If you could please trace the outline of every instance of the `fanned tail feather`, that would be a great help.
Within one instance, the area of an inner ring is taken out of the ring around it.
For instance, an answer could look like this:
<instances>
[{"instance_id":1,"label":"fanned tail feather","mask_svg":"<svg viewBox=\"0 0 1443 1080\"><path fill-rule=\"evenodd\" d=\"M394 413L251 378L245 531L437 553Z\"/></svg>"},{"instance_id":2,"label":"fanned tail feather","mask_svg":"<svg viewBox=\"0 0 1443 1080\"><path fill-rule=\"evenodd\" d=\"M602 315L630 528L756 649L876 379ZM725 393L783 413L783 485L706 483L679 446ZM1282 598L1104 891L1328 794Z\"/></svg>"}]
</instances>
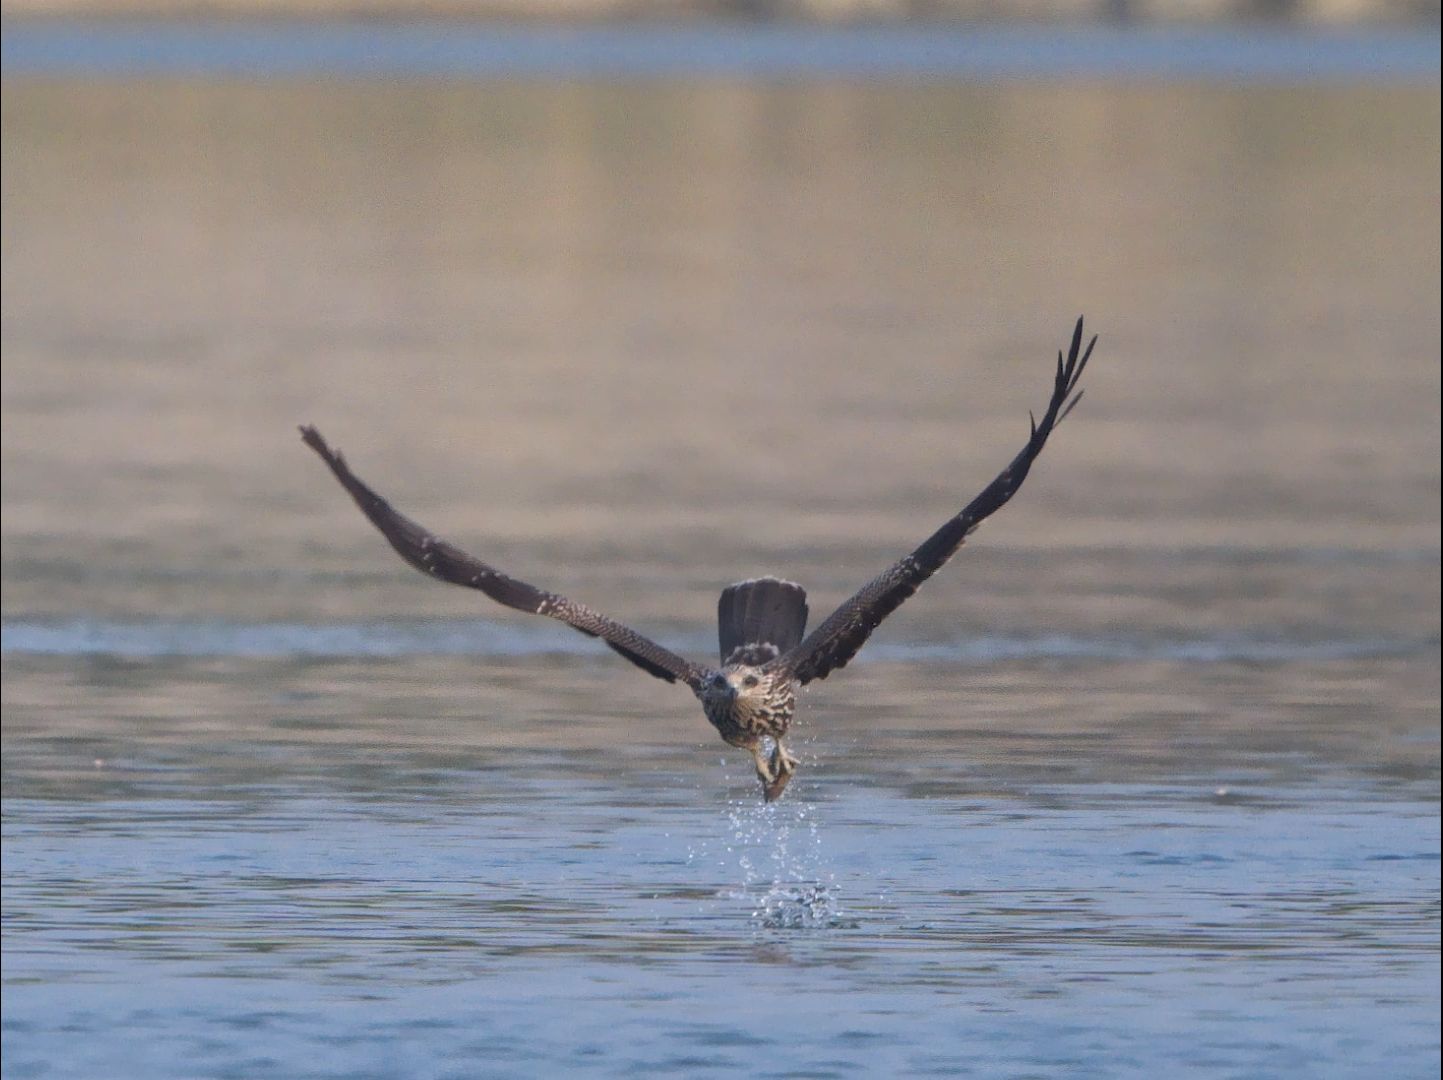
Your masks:
<instances>
[{"instance_id":1,"label":"fanned tail feather","mask_svg":"<svg viewBox=\"0 0 1443 1080\"><path fill-rule=\"evenodd\" d=\"M770 577L735 583L722 591L718 606L720 657L723 663L762 664L795 647L803 639L808 613L805 590L797 584Z\"/></svg>"}]
</instances>

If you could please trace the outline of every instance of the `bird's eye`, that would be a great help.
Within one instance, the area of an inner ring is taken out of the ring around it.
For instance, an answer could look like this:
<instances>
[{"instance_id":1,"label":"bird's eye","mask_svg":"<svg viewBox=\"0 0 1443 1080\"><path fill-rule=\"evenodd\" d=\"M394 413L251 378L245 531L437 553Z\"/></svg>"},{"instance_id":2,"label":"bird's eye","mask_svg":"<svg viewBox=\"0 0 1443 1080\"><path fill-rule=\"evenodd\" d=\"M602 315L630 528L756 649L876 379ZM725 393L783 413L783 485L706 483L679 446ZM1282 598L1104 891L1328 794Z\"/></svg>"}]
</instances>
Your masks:
<instances>
[{"instance_id":1,"label":"bird's eye","mask_svg":"<svg viewBox=\"0 0 1443 1080\"><path fill-rule=\"evenodd\" d=\"M749 675L744 678L743 683L744 687L751 688L757 686L759 681L757 677L753 675Z\"/></svg>"}]
</instances>

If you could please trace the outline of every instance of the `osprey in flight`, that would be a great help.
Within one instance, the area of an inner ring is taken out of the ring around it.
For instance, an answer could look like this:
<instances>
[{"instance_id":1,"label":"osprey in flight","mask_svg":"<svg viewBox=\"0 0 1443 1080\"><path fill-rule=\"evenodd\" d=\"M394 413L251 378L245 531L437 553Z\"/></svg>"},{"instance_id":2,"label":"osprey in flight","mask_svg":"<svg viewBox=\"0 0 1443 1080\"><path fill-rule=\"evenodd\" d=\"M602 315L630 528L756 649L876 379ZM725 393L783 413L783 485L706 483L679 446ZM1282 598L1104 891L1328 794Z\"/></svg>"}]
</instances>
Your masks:
<instances>
[{"instance_id":1,"label":"osprey in flight","mask_svg":"<svg viewBox=\"0 0 1443 1080\"><path fill-rule=\"evenodd\" d=\"M331 449L315 427L301 426L302 438L322 459L370 520L408 564L440 580L477 589L509 608L556 618L587 635L600 638L614 651L652 675L669 682L683 681L700 700L708 719L726 742L751 752L766 802L779 797L799 763L783 743L794 711L796 688L846 666L875 628L958 550L969 533L1016 494L1052 431L1082 396L1075 388L1096 343L1096 336L1082 349L1083 321L1078 320L1065 361L1060 351L1051 399L1040 421L1033 416L1029 440L1009 465L970 503L909 554L867 583L808 635L803 636L809 611L803 587L768 576L724 588L719 601L720 666L714 667L686 660L637 632L585 606L515 579L438 537L400 513L352 473L341 454Z\"/></svg>"}]
</instances>

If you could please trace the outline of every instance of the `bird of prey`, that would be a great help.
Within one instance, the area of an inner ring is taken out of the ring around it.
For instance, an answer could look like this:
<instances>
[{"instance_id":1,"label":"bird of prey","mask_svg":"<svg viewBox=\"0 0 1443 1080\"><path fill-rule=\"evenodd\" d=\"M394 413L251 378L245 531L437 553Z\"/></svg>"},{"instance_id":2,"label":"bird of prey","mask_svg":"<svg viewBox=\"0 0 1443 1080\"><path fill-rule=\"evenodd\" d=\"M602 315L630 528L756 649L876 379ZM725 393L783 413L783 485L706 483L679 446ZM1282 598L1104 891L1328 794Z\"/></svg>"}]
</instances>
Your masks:
<instances>
[{"instance_id":1,"label":"bird of prey","mask_svg":"<svg viewBox=\"0 0 1443 1080\"><path fill-rule=\"evenodd\" d=\"M751 752L765 802L779 797L799 763L783 742L794 711L796 689L846 666L877 626L955 554L969 533L1016 494L1051 433L1082 396L1076 387L1096 342L1095 335L1082 350L1083 321L1079 317L1066 358L1059 352L1051 399L1040 420L1032 416L1029 440L1011 462L980 494L915 549L871 580L807 635L807 596L801 585L769 576L728 585L719 598L719 666L686 660L634 630L590 608L510 576L435 535L397 511L353 473L340 453L330 448L315 426L301 426L302 440L318 454L368 518L406 562L434 578L479 590L507 607L554 618L604 643L652 676L689 686L724 742Z\"/></svg>"}]
</instances>

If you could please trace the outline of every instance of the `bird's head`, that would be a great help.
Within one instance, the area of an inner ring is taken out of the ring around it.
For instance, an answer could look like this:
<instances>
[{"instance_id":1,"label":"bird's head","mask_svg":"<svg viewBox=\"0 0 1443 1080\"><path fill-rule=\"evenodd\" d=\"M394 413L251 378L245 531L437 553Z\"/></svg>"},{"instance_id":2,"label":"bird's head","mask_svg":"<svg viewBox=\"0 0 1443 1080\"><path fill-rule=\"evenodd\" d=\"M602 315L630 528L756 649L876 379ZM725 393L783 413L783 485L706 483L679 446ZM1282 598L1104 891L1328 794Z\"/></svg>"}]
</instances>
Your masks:
<instances>
[{"instance_id":1,"label":"bird's head","mask_svg":"<svg viewBox=\"0 0 1443 1080\"><path fill-rule=\"evenodd\" d=\"M704 696L710 700L723 701L744 709L751 700L759 702L765 697L768 679L755 668L749 665L729 665L719 671L715 672L705 685Z\"/></svg>"}]
</instances>

